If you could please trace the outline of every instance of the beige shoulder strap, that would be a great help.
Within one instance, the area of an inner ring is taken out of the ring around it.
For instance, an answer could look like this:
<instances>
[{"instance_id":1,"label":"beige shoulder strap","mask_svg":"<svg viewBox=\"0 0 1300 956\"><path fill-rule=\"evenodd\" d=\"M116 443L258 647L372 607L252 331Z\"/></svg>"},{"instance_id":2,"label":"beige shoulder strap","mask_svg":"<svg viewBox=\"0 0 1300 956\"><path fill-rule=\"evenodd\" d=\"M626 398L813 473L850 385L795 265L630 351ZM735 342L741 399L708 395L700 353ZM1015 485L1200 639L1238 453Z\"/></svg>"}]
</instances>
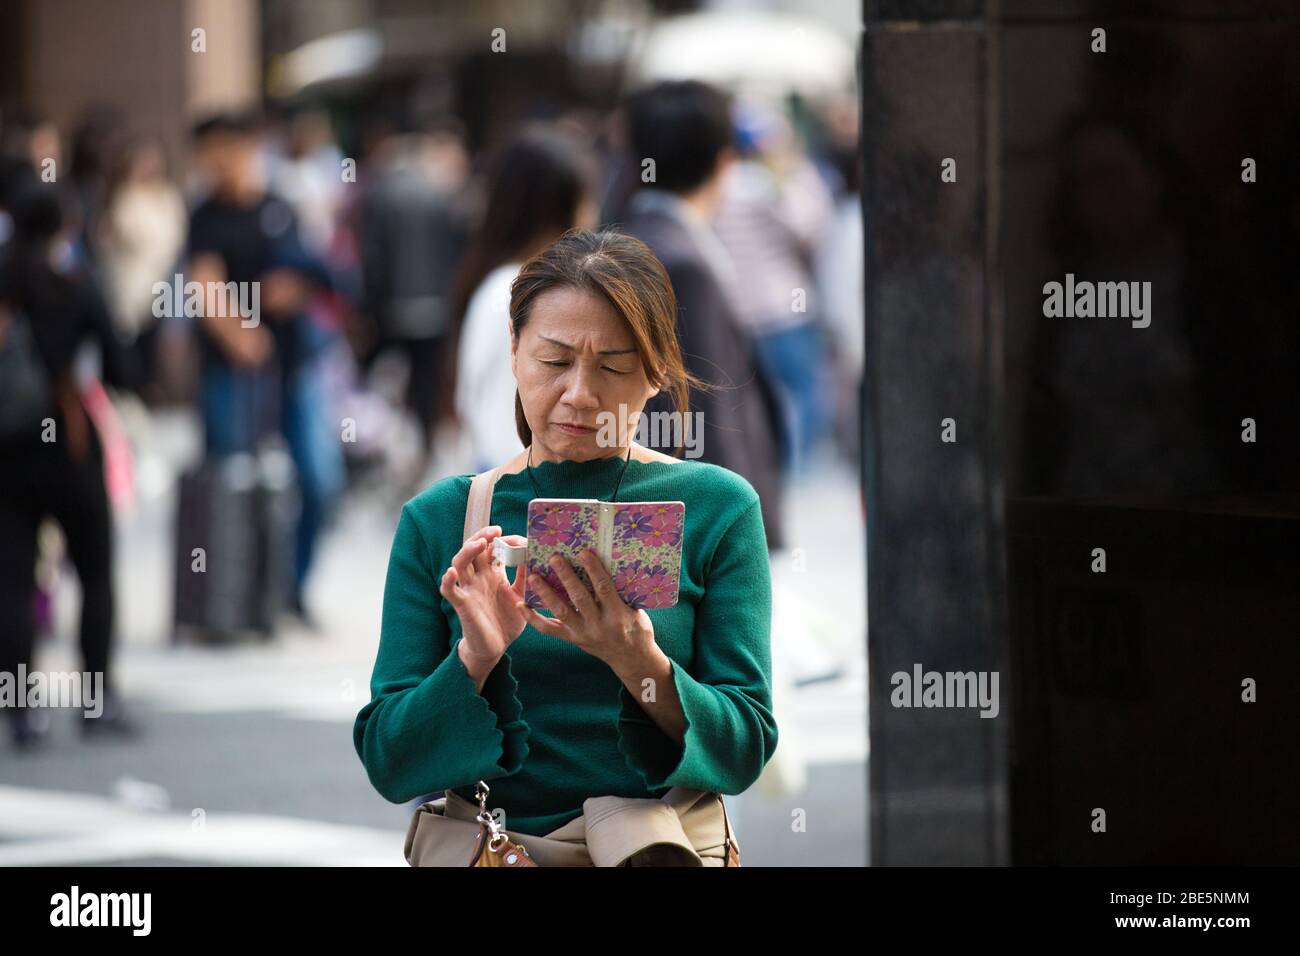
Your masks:
<instances>
[{"instance_id":1,"label":"beige shoulder strap","mask_svg":"<svg viewBox=\"0 0 1300 956\"><path fill-rule=\"evenodd\" d=\"M501 465L489 471L480 473L473 477L468 495L462 541L468 540L474 533L490 523L493 490L501 470Z\"/></svg>"}]
</instances>

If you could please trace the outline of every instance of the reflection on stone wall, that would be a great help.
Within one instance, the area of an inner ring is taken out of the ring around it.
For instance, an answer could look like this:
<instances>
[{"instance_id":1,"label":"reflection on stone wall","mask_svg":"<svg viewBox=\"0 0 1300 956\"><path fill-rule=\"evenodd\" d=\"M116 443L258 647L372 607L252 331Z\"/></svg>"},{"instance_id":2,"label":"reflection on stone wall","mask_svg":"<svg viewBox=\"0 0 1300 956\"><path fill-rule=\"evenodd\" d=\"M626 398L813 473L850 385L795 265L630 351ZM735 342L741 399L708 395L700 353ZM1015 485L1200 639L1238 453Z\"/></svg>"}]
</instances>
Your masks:
<instances>
[{"instance_id":1,"label":"reflection on stone wall","mask_svg":"<svg viewBox=\"0 0 1300 956\"><path fill-rule=\"evenodd\" d=\"M1239 696L1242 675L1293 672L1300 603L1272 568L1292 568L1300 547L1300 351L1295 326L1298 201L1293 171L1300 134L1300 22L1291 4L1003 0L867 0L864 45L864 210L868 251L864 423L869 562L872 854L873 863L1176 862L1277 859L1297 838L1273 797L1294 773L1281 730L1300 721L1290 696L1246 705ZM927 671L1002 674L1000 716L985 720L969 708L899 706L895 677L919 664ZM1091 812L1107 805L1120 837L1095 841ZM1248 763L1264 788L1236 785ZM1254 736L1234 752L1225 728ZM1108 551L1110 567L1094 566L1095 547Z\"/></svg>"}]
</instances>

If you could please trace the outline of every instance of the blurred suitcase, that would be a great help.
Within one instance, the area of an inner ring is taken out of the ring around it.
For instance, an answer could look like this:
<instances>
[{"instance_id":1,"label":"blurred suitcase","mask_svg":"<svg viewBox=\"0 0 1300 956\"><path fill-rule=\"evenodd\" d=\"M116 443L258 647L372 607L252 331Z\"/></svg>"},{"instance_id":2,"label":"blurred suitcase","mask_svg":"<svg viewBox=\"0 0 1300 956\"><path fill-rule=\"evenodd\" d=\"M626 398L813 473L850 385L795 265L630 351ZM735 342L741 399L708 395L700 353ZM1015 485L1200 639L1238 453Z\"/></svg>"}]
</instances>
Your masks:
<instances>
[{"instance_id":1,"label":"blurred suitcase","mask_svg":"<svg viewBox=\"0 0 1300 956\"><path fill-rule=\"evenodd\" d=\"M215 643L231 642L247 631L271 637L278 615L286 609L292 588L298 502L293 461L283 448L270 447L251 453L240 453L207 460L181 477L179 492L174 620L178 639L185 628L197 630L199 639Z\"/></svg>"},{"instance_id":2,"label":"blurred suitcase","mask_svg":"<svg viewBox=\"0 0 1300 956\"><path fill-rule=\"evenodd\" d=\"M210 457L180 477L176 537L173 639L180 641L187 631L207 643L230 643L251 632L272 638L277 618L288 606L293 588L297 522L300 507L295 466L282 438L271 428L279 415L278 399L268 403L274 415L261 414L267 406L251 409L260 438L256 450ZM269 376L257 384L265 396L274 393Z\"/></svg>"}]
</instances>

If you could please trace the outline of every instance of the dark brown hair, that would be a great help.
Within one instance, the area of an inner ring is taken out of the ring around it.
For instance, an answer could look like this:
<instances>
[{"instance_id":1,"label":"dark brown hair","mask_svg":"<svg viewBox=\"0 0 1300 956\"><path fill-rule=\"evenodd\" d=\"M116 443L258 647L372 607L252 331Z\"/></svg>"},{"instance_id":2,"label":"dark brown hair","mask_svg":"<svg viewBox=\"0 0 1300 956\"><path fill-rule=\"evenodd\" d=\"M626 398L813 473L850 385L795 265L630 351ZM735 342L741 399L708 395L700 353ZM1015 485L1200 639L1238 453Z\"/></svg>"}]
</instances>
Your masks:
<instances>
[{"instance_id":1,"label":"dark brown hair","mask_svg":"<svg viewBox=\"0 0 1300 956\"><path fill-rule=\"evenodd\" d=\"M539 295L556 288L573 288L602 296L627 323L651 385L671 394L675 410L686 416L689 412L689 387L710 388L709 384L692 375L684 366L676 331L677 303L668 274L659 260L643 242L629 235L611 230L588 232L572 229L524 264L512 284L509 311L516 343L529 319L532 306ZM532 437L520 396L516 389L515 410L517 432L523 445L529 445Z\"/></svg>"}]
</instances>

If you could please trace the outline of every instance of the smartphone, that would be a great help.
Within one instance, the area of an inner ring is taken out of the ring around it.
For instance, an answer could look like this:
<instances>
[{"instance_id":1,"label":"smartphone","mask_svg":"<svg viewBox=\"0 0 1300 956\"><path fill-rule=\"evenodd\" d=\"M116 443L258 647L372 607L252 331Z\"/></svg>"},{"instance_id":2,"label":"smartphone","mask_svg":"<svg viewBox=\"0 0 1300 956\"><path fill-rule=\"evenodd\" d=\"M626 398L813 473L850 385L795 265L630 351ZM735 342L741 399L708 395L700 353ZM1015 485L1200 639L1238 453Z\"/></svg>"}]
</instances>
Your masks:
<instances>
[{"instance_id":1,"label":"smartphone","mask_svg":"<svg viewBox=\"0 0 1300 956\"><path fill-rule=\"evenodd\" d=\"M529 505L527 523L527 554L525 566L529 574L539 574L556 592L567 599L567 591L547 561L556 553L568 560L581 581L590 590L592 585L578 557L585 548L592 548L610 571L622 600L633 608L650 610L671 607L678 602L684 527L685 507L682 501L629 502L605 502L592 499L533 499ZM526 582L525 603L536 610L545 610L545 604Z\"/></svg>"}]
</instances>

